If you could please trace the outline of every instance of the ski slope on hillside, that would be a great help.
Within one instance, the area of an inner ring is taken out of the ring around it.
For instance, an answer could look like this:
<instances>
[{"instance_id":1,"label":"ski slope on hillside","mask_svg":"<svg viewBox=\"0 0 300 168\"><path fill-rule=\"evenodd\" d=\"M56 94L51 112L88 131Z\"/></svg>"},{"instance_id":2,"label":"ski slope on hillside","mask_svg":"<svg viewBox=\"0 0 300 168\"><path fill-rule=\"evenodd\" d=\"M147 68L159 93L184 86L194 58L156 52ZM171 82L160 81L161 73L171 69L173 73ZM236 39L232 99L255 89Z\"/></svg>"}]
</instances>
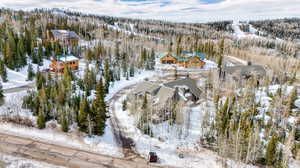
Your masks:
<instances>
[{"instance_id":1,"label":"ski slope on hillside","mask_svg":"<svg viewBox=\"0 0 300 168\"><path fill-rule=\"evenodd\" d=\"M246 33L242 31L240 27L241 23L238 21L234 21L232 25L232 29L234 30L234 36L238 38L238 39L249 38L254 38L259 39L270 40L272 40L265 37L261 36L260 36L256 34L258 31L258 30L254 28L250 23L249 26L249 32Z\"/></svg>"},{"instance_id":2,"label":"ski slope on hillside","mask_svg":"<svg viewBox=\"0 0 300 168\"><path fill-rule=\"evenodd\" d=\"M240 26L240 25L239 21L234 21L232 25L232 27L234 31L234 35L238 38L240 38L238 39L246 37L246 34L241 30L239 26Z\"/></svg>"},{"instance_id":3,"label":"ski slope on hillside","mask_svg":"<svg viewBox=\"0 0 300 168\"><path fill-rule=\"evenodd\" d=\"M132 24L128 24L130 28L130 30L127 30L120 27L120 23L116 23L113 25L107 25L107 26L110 30L119 31L117 32L122 32L128 35L132 35L140 37L145 38L161 41L161 40L165 40L164 39L157 37L143 34L135 32L134 29L134 25Z\"/></svg>"}]
</instances>

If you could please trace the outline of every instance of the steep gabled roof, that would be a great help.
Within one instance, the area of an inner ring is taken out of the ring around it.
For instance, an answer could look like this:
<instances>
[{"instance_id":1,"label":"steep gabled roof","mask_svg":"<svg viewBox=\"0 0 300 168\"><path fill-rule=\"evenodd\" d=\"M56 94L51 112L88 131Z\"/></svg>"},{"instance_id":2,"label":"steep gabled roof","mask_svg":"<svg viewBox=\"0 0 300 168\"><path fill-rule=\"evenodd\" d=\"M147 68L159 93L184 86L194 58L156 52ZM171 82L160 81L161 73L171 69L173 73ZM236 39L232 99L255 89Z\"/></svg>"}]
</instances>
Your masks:
<instances>
[{"instance_id":1,"label":"steep gabled roof","mask_svg":"<svg viewBox=\"0 0 300 168\"><path fill-rule=\"evenodd\" d=\"M202 92L197 86L197 84L195 80L188 78L183 78L185 79L180 79L175 81L164 84L167 87L175 88L178 87L187 87L189 88L191 93L195 96L199 98L201 96Z\"/></svg>"},{"instance_id":2,"label":"steep gabled roof","mask_svg":"<svg viewBox=\"0 0 300 168\"><path fill-rule=\"evenodd\" d=\"M231 74L238 74L241 76L239 77L248 76L252 74L255 74L261 77L264 77L266 75L266 71L263 66L259 65L240 65L242 66L238 66L226 67L224 68L225 72Z\"/></svg>"},{"instance_id":3,"label":"steep gabled roof","mask_svg":"<svg viewBox=\"0 0 300 168\"><path fill-rule=\"evenodd\" d=\"M155 93L161 86L157 84L147 81L144 81L139 84L137 86L133 92L135 94L139 94L144 93L146 92L151 94L155 94Z\"/></svg>"},{"instance_id":4,"label":"steep gabled roof","mask_svg":"<svg viewBox=\"0 0 300 168\"><path fill-rule=\"evenodd\" d=\"M166 102L167 104L167 101L173 98L175 94L175 89L163 86L161 86L156 96L158 100L158 102L157 102L159 106L161 106L165 105Z\"/></svg>"},{"instance_id":5,"label":"steep gabled roof","mask_svg":"<svg viewBox=\"0 0 300 168\"><path fill-rule=\"evenodd\" d=\"M195 57L201 59L199 60L204 60L205 58L205 53L201 52L195 52L197 53L189 52L183 52L182 56L174 56L176 59L182 62L186 62L190 59Z\"/></svg>"}]
</instances>

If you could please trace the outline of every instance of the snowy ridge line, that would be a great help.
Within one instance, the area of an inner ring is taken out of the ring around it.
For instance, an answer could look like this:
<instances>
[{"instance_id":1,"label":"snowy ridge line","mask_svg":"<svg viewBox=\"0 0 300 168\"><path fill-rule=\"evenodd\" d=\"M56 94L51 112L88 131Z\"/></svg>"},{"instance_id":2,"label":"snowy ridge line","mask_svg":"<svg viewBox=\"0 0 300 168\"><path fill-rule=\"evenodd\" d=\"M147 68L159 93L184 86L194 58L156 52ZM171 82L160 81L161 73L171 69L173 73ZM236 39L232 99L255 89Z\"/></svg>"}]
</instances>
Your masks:
<instances>
[{"instance_id":1,"label":"snowy ridge line","mask_svg":"<svg viewBox=\"0 0 300 168\"><path fill-rule=\"evenodd\" d=\"M110 30L114 30L120 32L122 32L129 35L132 35L140 37L145 38L156 40L157 40L161 41L166 40L158 37L157 37L143 34L135 32L134 31L134 25L130 24L126 24L130 26L131 31L130 31L120 28L118 24L120 23L115 23L115 25L104 24L104 26L107 26Z\"/></svg>"}]
</instances>

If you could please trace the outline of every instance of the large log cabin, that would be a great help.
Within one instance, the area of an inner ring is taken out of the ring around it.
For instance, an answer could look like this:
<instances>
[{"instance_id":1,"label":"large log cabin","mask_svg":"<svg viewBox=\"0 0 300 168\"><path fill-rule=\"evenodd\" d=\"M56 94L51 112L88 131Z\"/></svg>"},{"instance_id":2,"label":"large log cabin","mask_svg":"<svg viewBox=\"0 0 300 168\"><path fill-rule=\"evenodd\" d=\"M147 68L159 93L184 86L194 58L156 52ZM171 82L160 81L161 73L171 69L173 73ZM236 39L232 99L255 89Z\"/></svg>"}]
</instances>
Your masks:
<instances>
[{"instance_id":1,"label":"large log cabin","mask_svg":"<svg viewBox=\"0 0 300 168\"><path fill-rule=\"evenodd\" d=\"M51 31L47 31L47 39L43 41L46 42L58 42L62 45L66 45L70 46L73 45L78 44L79 39L80 39L78 35L73 31L65 30L49 30Z\"/></svg>"},{"instance_id":2,"label":"large log cabin","mask_svg":"<svg viewBox=\"0 0 300 168\"><path fill-rule=\"evenodd\" d=\"M65 54L61 55L58 55L56 58L52 59L50 66L51 71L54 72L59 73L63 73L66 66L70 67L73 70L77 70L79 67L79 59L76 57L70 54L65 55Z\"/></svg>"},{"instance_id":3,"label":"large log cabin","mask_svg":"<svg viewBox=\"0 0 300 168\"><path fill-rule=\"evenodd\" d=\"M174 56L170 53L169 53L161 58L160 60L162 64L176 64L179 66L187 68L203 68L203 67L205 64L205 62L203 61L205 57L205 53L190 53L186 52L181 55L183 56Z\"/></svg>"}]
</instances>

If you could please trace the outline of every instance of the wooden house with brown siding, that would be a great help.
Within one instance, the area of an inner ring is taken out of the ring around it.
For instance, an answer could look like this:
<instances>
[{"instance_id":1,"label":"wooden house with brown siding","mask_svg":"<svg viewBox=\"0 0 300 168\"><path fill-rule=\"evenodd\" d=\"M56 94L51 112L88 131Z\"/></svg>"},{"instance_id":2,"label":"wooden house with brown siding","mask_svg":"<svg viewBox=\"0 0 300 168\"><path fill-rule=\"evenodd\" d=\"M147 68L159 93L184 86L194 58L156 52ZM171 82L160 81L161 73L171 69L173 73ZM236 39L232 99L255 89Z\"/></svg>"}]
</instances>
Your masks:
<instances>
[{"instance_id":1,"label":"wooden house with brown siding","mask_svg":"<svg viewBox=\"0 0 300 168\"><path fill-rule=\"evenodd\" d=\"M167 55L161 58L161 63L164 64L177 64L178 61L177 60L175 57L173 57L171 53L168 53Z\"/></svg>"},{"instance_id":2,"label":"wooden house with brown siding","mask_svg":"<svg viewBox=\"0 0 300 168\"><path fill-rule=\"evenodd\" d=\"M47 39L43 41L45 42L49 42L53 43L54 42L58 42L62 45L73 45L78 44L78 42L80 38L74 31L64 30L49 30L51 31L47 31Z\"/></svg>"},{"instance_id":3,"label":"wooden house with brown siding","mask_svg":"<svg viewBox=\"0 0 300 168\"><path fill-rule=\"evenodd\" d=\"M174 56L170 53L169 53L161 58L160 60L162 64L176 64L179 66L187 68L203 68L203 67L205 64L205 62L203 61L205 57L205 53L190 53L186 52L181 56Z\"/></svg>"},{"instance_id":4,"label":"wooden house with brown siding","mask_svg":"<svg viewBox=\"0 0 300 168\"><path fill-rule=\"evenodd\" d=\"M63 73L66 66L70 67L73 70L78 70L79 66L79 59L76 57L70 54L66 55L59 55L51 61L50 68L52 72Z\"/></svg>"},{"instance_id":5,"label":"wooden house with brown siding","mask_svg":"<svg viewBox=\"0 0 300 168\"><path fill-rule=\"evenodd\" d=\"M198 57L193 57L189 59L186 61L186 63L185 67L194 68L198 68L201 67L202 69L205 64L205 62Z\"/></svg>"}]
</instances>

